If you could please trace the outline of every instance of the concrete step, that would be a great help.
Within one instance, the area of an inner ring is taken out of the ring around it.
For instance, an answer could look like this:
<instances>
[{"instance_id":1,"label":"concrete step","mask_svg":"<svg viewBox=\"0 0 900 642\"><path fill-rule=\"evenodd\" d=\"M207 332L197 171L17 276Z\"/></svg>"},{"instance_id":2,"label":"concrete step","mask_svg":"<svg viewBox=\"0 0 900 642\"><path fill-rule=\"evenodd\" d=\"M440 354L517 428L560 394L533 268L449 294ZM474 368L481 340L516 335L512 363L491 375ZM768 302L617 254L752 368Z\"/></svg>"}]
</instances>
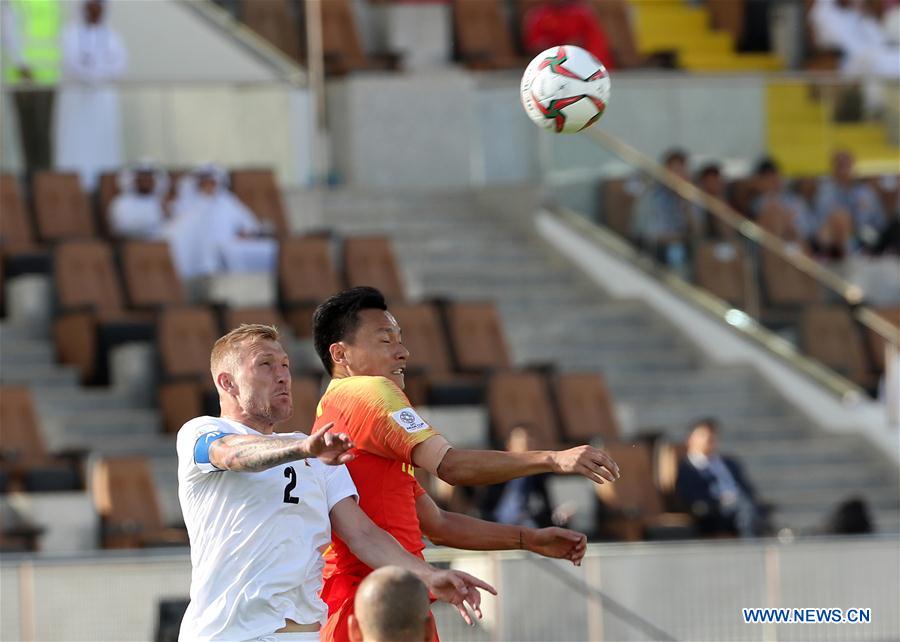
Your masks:
<instances>
[{"instance_id":1,"label":"concrete step","mask_svg":"<svg viewBox=\"0 0 900 642\"><path fill-rule=\"evenodd\" d=\"M155 438L161 434L162 423L158 412L151 410L117 409L95 409L88 411L80 411L57 413L44 411L40 413L44 436L48 446L52 450L87 447L93 449L105 443L107 439L114 441L123 440L127 445L127 440L140 437ZM136 442L132 447L138 447Z\"/></svg>"},{"instance_id":2,"label":"concrete step","mask_svg":"<svg viewBox=\"0 0 900 642\"><path fill-rule=\"evenodd\" d=\"M65 415L80 412L89 413L96 410L114 410L125 411L133 409L133 403L128 396L112 389L79 387L75 388L46 388L32 386L33 397L41 414L49 416Z\"/></svg>"},{"instance_id":3,"label":"concrete step","mask_svg":"<svg viewBox=\"0 0 900 642\"><path fill-rule=\"evenodd\" d=\"M32 364L56 364L56 356L54 347L50 342L24 338L10 338L0 333L0 342L2 342L2 350L0 350L0 369L15 368Z\"/></svg>"},{"instance_id":4,"label":"concrete step","mask_svg":"<svg viewBox=\"0 0 900 642\"><path fill-rule=\"evenodd\" d=\"M35 364L20 364L13 367L3 367L0 371L0 382L9 385L38 385L44 387L68 387L77 386L79 382L79 375L75 367L59 365L54 363L39 363Z\"/></svg>"}]
</instances>

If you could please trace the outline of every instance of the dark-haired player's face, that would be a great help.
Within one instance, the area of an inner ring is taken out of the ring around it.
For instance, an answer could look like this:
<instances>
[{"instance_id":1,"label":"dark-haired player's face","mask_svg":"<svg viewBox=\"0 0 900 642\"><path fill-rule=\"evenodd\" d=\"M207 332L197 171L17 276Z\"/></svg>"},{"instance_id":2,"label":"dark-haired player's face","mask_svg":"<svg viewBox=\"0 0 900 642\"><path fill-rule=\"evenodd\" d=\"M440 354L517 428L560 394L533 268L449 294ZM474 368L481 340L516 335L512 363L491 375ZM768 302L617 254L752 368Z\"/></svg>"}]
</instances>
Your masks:
<instances>
[{"instance_id":1,"label":"dark-haired player's face","mask_svg":"<svg viewBox=\"0 0 900 642\"><path fill-rule=\"evenodd\" d=\"M409 352L402 343L401 330L395 318L388 312L375 309L368 309L359 312L359 324L352 339L343 341L345 364L350 376L382 376L388 378L402 389L404 385L404 376Z\"/></svg>"}]
</instances>

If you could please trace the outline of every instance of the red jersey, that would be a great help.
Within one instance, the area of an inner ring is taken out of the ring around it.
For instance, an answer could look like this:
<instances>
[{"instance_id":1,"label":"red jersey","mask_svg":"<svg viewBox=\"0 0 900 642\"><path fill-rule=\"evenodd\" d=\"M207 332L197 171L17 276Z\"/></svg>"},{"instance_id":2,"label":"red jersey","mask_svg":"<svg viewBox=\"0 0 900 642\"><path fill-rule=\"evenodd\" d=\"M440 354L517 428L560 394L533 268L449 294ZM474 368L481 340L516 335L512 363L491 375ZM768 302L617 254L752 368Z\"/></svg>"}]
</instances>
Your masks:
<instances>
[{"instance_id":1,"label":"red jersey","mask_svg":"<svg viewBox=\"0 0 900 642\"><path fill-rule=\"evenodd\" d=\"M425 492L415 479L411 456L414 447L438 433L419 417L402 391L387 378L375 376L356 376L332 380L319 403L314 430L329 422L334 422L333 431L347 433L356 447L351 451L356 457L346 465L357 488L360 506L373 522L393 536L410 553L422 558L424 544L415 506L416 499ZM329 621L322 635L323 640L346 640L346 617L352 610L352 602L357 586L372 569L357 558L340 538L333 534L332 545L326 552L322 597L329 608Z\"/></svg>"},{"instance_id":2,"label":"red jersey","mask_svg":"<svg viewBox=\"0 0 900 642\"><path fill-rule=\"evenodd\" d=\"M526 14L523 26L523 39L526 49L535 53L562 44L570 44L580 46L592 53L610 70L614 69L614 62L607 36L592 9L584 3L576 2L562 5L548 4L535 7Z\"/></svg>"}]
</instances>

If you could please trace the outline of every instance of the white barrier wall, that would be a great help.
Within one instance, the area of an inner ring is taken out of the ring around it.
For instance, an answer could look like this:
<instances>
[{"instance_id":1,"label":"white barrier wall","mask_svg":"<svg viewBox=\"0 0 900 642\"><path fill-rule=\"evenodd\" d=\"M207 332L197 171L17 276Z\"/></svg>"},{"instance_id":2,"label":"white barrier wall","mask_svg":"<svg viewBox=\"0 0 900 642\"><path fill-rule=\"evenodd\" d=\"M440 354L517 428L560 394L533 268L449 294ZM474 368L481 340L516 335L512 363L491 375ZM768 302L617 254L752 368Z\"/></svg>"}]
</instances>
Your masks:
<instances>
[{"instance_id":1,"label":"white barrier wall","mask_svg":"<svg viewBox=\"0 0 900 642\"><path fill-rule=\"evenodd\" d=\"M429 559L448 560L496 585L500 598L485 597L485 620L478 628L469 628L445 606L434 607L444 642L487 640L547 641L562 640L655 640L651 627L679 640L710 641L749 640L884 640L900 638L900 548L896 539L857 538L838 540L807 540L794 543L725 541L592 545L580 569L561 562L543 562L529 555L465 553L446 549L428 549ZM90 558L3 559L0 565L0 640L124 641L153 639L158 600L187 596L190 566L186 550L97 554ZM743 607L836 608L871 608L873 620L868 624L744 624L740 613Z\"/></svg>"}]
</instances>

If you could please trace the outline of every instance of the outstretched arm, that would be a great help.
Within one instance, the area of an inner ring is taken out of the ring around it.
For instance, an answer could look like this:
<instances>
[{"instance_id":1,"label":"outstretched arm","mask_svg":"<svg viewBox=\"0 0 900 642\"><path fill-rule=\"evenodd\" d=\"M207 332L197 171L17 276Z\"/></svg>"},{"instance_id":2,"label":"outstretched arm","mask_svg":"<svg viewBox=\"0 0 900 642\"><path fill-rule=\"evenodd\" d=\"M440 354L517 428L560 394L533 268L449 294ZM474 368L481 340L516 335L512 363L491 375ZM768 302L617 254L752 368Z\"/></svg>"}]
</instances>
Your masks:
<instances>
[{"instance_id":1,"label":"outstretched arm","mask_svg":"<svg viewBox=\"0 0 900 642\"><path fill-rule=\"evenodd\" d=\"M334 425L330 422L304 439L296 437L277 435L227 435L210 443L208 454L210 463L218 469L239 472L260 472L287 462L313 457L317 457L326 464L337 465L350 461L353 457L348 451L353 445L348 436L342 433L334 434L326 432Z\"/></svg>"},{"instance_id":2,"label":"outstretched arm","mask_svg":"<svg viewBox=\"0 0 900 642\"><path fill-rule=\"evenodd\" d=\"M571 530L555 527L536 529L515 525L499 524L443 510L427 495L420 495L415 502L421 530L434 544L470 550L501 550L524 549L548 557L569 560L578 567L586 551L586 536Z\"/></svg>"},{"instance_id":3,"label":"outstretched arm","mask_svg":"<svg viewBox=\"0 0 900 642\"><path fill-rule=\"evenodd\" d=\"M500 483L516 478L541 473L550 473L581 475L599 484L615 481L619 476L618 466L606 452L590 446L582 446L562 451L533 451L517 453L501 451L471 450L450 448L436 466L427 462L425 456L429 439L415 448L412 458L415 464L433 473L451 485L487 485Z\"/></svg>"},{"instance_id":4,"label":"outstretched arm","mask_svg":"<svg viewBox=\"0 0 900 642\"><path fill-rule=\"evenodd\" d=\"M471 618L464 607L467 602L479 617L481 617L479 587L496 595L496 591L492 586L477 578L461 571L441 571L405 550L391 535L380 528L366 515L353 498L348 497L335 504L330 513L333 530L359 559L372 568L388 565L397 565L414 573L425 583L431 593L440 600L454 604L467 623L472 624Z\"/></svg>"}]
</instances>

